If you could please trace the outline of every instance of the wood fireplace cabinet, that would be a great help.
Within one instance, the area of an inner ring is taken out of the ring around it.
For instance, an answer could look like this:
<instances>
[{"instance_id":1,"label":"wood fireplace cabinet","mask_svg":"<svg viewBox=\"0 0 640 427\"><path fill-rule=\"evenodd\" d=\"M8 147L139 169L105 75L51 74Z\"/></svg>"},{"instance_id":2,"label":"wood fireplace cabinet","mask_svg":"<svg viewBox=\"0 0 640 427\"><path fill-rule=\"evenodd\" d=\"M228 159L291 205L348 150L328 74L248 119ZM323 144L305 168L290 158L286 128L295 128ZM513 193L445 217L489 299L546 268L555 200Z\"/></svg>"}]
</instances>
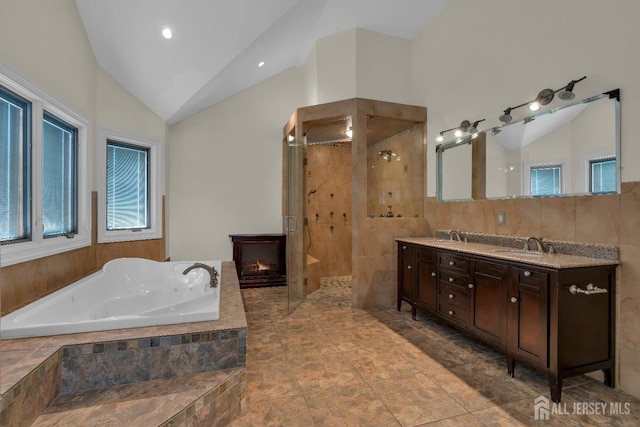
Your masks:
<instances>
[{"instance_id":1,"label":"wood fireplace cabinet","mask_svg":"<svg viewBox=\"0 0 640 427\"><path fill-rule=\"evenodd\" d=\"M282 234L236 234L229 236L233 244L233 258L239 280L240 288L271 286L283 286L287 284L286 273L286 236Z\"/></svg>"}]
</instances>

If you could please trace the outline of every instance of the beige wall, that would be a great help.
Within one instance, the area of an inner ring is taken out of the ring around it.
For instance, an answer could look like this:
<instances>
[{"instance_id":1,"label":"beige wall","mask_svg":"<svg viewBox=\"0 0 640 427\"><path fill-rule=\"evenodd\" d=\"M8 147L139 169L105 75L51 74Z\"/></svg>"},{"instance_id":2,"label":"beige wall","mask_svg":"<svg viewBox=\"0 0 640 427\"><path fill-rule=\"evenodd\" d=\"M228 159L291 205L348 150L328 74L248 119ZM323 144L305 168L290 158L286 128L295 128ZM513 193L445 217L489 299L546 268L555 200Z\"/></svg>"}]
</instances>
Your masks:
<instances>
[{"instance_id":1,"label":"beige wall","mask_svg":"<svg viewBox=\"0 0 640 427\"><path fill-rule=\"evenodd\" d=\"M88 140L90 189L94 190L92 197L92 246L3 268L0 272L2 301L1 311L5 313L51 292L100 268L105 261L121 256L137 256L164 260L164 239L98 245L96 239L96 210L95 144L98 127L103 127L148 138L164 141L166 129L164 122L103 71L96 63L75 4L73 0L44 1L34 0L0 0L0 61L6 66L88 120L89 124Z\"/></svg>"},{"instance_id":2,"label":"beige wall","mask_svg":"<svg viewBox=\"0 0 640 427\"><path fill-rule=\"evenodd\" d=\"M629 0L609 2L575 0L557 1L494 0L490 3L471 0L454 0L451 5L413 40L413 102L429 106L427 195L435 196L435 138L440 130L451 128L464 119L474 120L485 118L487 127L499 124L498 117L505 108L533 99L539 90L548 87L555 89L586 74L587 79L576 85L576 99L617 88L621 88L623 195L438 203L431 196L426 202L431 230L454 228L470 231L527 236L534 235L552 239L619 244L622 264L618 271L618 339L619 387L640 397L640 269L638 265L640 254L640 168L636 161L640 155L640 147L635 138L635 117L640 116L640 56L632 54L640 43L640 33L635 29L640 10L640 2ZM505 211L507 225L497 226L497 210ZM525 108L513 112L525 115ZM550 107L561 104L555 100Z\"/></svg>"}]
</instances>

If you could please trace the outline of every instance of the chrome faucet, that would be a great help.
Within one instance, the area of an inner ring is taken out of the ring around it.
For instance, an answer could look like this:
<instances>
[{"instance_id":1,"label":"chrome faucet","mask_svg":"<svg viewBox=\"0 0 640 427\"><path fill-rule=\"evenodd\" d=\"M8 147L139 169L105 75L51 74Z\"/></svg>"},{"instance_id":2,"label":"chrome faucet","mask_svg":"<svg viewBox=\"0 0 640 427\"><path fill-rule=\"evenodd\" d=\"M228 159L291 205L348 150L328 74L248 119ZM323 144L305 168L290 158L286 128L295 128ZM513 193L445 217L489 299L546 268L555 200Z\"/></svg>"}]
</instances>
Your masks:
<instances>
[{"instance_id":1,"label":"chrome faucet","mask_svg":"<svg viewBox=\"0 0 640 427\"><path fill-rule=\"evenodd\" d=\"M215 268L202 263L196 262L191 266L185 269L182 274L187 275L191 271L197 268L201 268L205 270L209 273L210 277L210 281L209 285L211 289L217 287L218 281L218 273Z\"/></svg>"},{"instance_id":2,"label":"chrome faucet","mask_svg":"<svg viewBox=\"0 0 640 427\"><path fill-rule=\"evenodd\" d=\"M540 252L544 252L544 244L543 244L541 239L536 237L530 237L526 240L525 245L525 249L527 250L531 250L531 242L534 242L536 246L536 250Z\"/></svg>"},{"instance_id":3,"label":"chrome faucet","mask_svg":"<svg viewBox=\"0 0 640 427\"><path fill-rule=\"evenodd\" d=\"M461 235L459 231L455 230L449 230L449 235L451 240L456 241L462 241Z\"/></svg>"}]
</instances>

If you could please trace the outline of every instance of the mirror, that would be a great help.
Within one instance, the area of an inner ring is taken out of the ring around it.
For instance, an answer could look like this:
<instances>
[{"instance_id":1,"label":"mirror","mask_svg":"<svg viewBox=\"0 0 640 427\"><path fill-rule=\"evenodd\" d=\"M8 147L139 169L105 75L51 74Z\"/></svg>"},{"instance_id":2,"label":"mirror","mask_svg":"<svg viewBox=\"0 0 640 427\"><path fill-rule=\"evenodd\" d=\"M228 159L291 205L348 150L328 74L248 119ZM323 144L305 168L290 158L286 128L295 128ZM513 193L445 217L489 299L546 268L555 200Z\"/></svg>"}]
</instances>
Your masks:
<instances>
[{"instance_id":1,"label":"mirror","mask_svg":"<svg viewBox=\"0 0 640 427\"><path fill-rule=\"evenodd\" d=\"M437 146L437 197L438 201L574 195L579 194L607 194L620 192L620 107L619 90L614 90L530 116L522 120L491 128L479 134L465 135Z\"/></svg>"}]
</instances>

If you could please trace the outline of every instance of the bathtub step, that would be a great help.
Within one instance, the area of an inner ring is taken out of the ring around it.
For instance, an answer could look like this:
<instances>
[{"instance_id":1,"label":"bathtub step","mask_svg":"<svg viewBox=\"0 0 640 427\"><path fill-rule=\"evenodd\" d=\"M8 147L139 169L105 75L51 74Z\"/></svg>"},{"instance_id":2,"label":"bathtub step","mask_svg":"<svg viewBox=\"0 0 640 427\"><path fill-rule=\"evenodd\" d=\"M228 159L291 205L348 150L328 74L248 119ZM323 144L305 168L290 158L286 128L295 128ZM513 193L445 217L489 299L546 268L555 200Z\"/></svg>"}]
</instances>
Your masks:
<instances>
[{"instance_id":1,"label":"bathtub step","mask_svg":"<svg viewBox=\"0 0 640 427\"><path fill-rule=\"evenodd\" d=\"M244 404L243 398L246 381L246 372L244 366L225 370L211 371L160 380L154 380L99 389L78 392L74 394L59 396L45 409L32 425L37 427L66 425L73 426L122 426L127 425L158 426L205 425L209 426L228 425L232 419L239 415Z\"/></svg>"}]
</instances>

